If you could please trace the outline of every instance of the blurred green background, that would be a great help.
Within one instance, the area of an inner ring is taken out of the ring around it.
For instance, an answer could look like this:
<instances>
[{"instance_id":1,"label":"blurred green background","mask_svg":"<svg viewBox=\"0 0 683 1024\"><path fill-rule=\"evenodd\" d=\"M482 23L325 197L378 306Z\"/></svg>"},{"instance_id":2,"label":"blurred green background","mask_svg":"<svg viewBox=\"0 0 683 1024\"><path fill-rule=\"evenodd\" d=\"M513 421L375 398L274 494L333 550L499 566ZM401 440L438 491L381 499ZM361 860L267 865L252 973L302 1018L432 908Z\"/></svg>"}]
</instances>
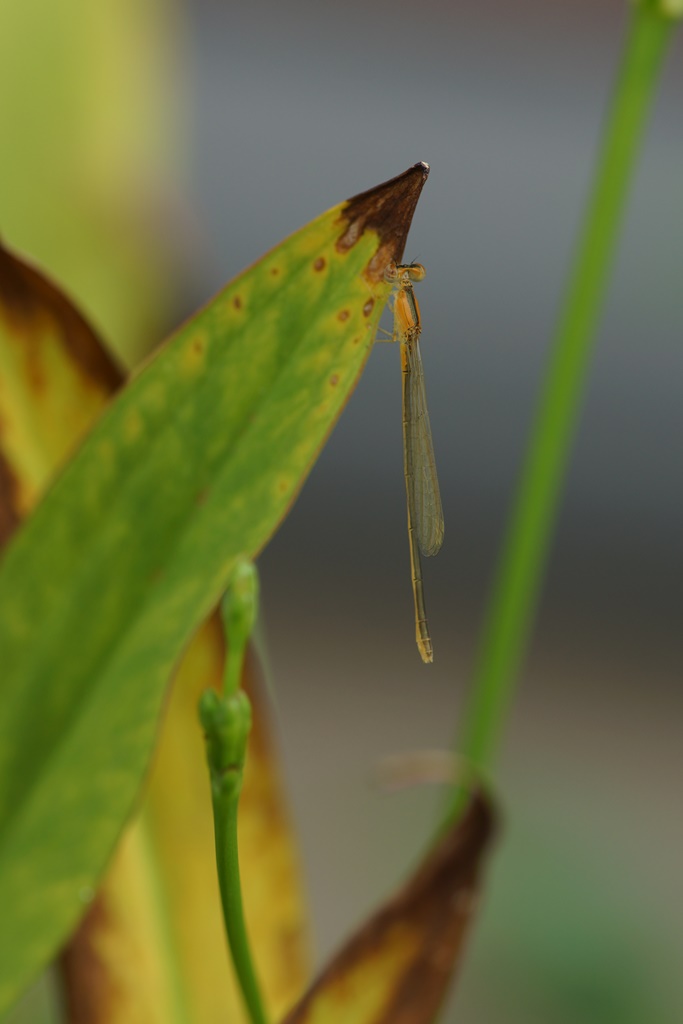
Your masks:
<instances>
[{"instance_id":1,"label":"blurred green background","mask_svg":"<svg viewBox=\"0 0 683 1024\"><path fill-rule=\"evenodd\" d=\"M414 647L401 456L399 359L392 346L377 346L357 391L290 516L261 559L265 617L283 753L302 849L321 961L414 863L437 816L441 795L426 789L386 797L370 781L379 757L399 751L449 746L463 697L491 576L615 70L628 6L621 0L552 5L533 0L465 6L439 2L258 3L238 6L215 0L98 0L0 4L0 230L6 243L28 252L66 285L129 364L243 266L322 210L425 159L432 167L405 257L424 262L428 275L419 292L424 321L423 354L446 522L444 551L424 567L436 663L424 668ZM675 39L627 217L535 634L500 763L498 790L505 823L480 919L448 1020L485 1024L679 1022L683 1017L683 884L681 643L683 490L677 444L683 433L682 374L683 151L681 39ZM51 1021L45 989L32 993L11 1021Z\"/></svg>"}]
</instances>

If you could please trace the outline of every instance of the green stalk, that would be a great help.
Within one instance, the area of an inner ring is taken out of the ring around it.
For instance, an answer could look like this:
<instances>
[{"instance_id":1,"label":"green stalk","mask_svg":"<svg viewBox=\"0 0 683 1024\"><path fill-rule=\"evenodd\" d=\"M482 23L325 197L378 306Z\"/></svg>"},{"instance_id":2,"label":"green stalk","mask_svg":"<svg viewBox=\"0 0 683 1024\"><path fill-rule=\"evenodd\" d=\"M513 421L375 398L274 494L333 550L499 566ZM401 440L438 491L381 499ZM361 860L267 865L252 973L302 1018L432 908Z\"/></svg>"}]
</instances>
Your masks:
<instances>
[{"instance_id":1,"label":"green stalk","mask_svg":"<svg viewBox=\"0 0 683 1024\"><path fill-rule=\"evenodd\" d=\"M250 563L240 563L236 569L222 605L222 614L227 643L227 652L222 694L210 689L202 695L199 706L200 719L204 728L211 785L217 870L225 928L234 967L251 1024L267 1024L267 1018L249 944L243 907L238 850L238 807L251 722L251 707L247 696L240 688L246 647L256 619L258 582L254 566Z\"/></svg>"},{"instance_id":2,"label":"green stalk","mask_svg":"<svg viewBox=\"0 0 683 1024\"><path fill-rule=\"evenodd\" d=\"M217 868L225 926L234 967L252 1024L267 1024L267 1019L252 959L243 910L240 878L237 837L238 799L226 798L222 800L214 795L213 805L214 813Z\"/></svg>"},{"instance_id":3,"label":"green stalk","mask_svg":"<svg viewBox=\"0 0 683 1024\"><path fill-rule=\"evenodd\" d=\"M488 775L533 624L543 574L587 378L595 336L629 188L663 60L675 22L650 2L640 4L633 10L593 186L557 326L546 375L478 651L472 691L456 747L477 777ZM458 814L464 799L460 790L451 809L451 818Z\"/></svg>"}]
</instances>

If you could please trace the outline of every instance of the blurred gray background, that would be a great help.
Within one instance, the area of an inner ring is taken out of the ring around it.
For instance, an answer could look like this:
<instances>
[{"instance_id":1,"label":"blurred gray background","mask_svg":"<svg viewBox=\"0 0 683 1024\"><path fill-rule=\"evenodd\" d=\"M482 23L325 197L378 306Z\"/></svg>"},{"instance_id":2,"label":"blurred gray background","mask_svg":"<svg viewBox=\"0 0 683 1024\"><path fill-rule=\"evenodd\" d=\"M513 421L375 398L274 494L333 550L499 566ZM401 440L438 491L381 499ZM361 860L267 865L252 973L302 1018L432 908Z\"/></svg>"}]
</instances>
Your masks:
<instances>
[{"instance_id":1,"label":"blurred gray background","mask_svg":"<svg viewBox=\"0 0 683 1024\"><path fill-rule=\"evenodd\" d=\"M422 261L429 271L419 293L424 322L423 355L446 522L443 553L426 564L427 597L435 649L435 665L424 668L414 647L401 455L399 357L392 345L376 346L362 380L291 514L260 560L266 624L281 736L322 958L412 866L436 817L440 795L427 789L386 797L369 781L379 756L420 748L449 747L453 735L605 113L625 25L625 3L503 3L256 3L238 6L206 0L190 5L191 170L188 201L197 238L196 301L318 212L425 159L433 169L416 214L405 257ZM506 819L484 907L449 1019L486 1024L680 1020L683 1007L681 956L683 950L681 684L683 353L683 144L681 39L670 56L635 186L602 326L535 633L500 762L498 796Z\"/></svg>"}]
</instances>

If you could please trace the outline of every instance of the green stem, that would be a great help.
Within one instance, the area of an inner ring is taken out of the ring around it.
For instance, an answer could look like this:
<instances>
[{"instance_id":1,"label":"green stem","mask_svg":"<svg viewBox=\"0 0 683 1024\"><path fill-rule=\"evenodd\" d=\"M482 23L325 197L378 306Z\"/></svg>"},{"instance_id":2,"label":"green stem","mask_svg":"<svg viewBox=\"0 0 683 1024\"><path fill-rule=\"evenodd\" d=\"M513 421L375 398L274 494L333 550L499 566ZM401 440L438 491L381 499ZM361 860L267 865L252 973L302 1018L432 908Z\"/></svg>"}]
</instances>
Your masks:
<instances>
[{"instance_id":1,"label":"green stem","mask_svg":"<svg viewBox=\"0 0 683 1024\"><path fill-rule=\"evenodd\" d=\"M532 626L562 487L588 373L593 343L630 184L663 58L675 22L648 4L640 4L633 12L594 183L558 323L542 393L481 639L470 701L459 737L458 749L477 776L488 774ZM464 800L460 792L451 810L451 816L458 814Z\"/></svg>"},{"instance_id":2,"label":"green stem","mask_svg":"<svg viewBox=\"0 0 683 1024\"><path fill-rule=\"evenodd\" d=\"M214 790L213 803L215 830L216 858L224 920L235 971L238 977L243 996L252 1024L267 1024L267 1018L253 964L246 928L242 902L237 838L238 799L221 799Z\"/></svg>"}]
</instances>

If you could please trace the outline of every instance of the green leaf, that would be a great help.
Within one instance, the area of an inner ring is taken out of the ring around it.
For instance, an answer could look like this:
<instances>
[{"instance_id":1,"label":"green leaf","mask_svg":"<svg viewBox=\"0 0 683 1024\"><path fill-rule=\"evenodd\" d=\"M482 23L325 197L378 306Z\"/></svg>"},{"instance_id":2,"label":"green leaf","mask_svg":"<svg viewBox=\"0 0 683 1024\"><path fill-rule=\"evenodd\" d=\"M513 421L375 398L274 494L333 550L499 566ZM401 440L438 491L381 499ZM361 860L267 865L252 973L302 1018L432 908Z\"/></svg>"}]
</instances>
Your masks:
<instances>
[{"instance_id":1,"label":"green leaf","mask_svg":"<svg viewBox=\"0 0 683 1024\"><path fill-rule=\"evenodd\" d=\"M246 1019L233 973L226 969L225 939L216 869L212 806L207 782L204 743L196 718L197 701L208 685L219 688L223 679L225 646L220 616L215 611L195 634L178 666L144 793L141 811L129 822L85 915L60 952L59 967L66 1019L76 1013L93 1022L114 1005L122 1022L136 1015L148 1024L170 1024L177 1012L195 1024L223 1019L238 1024ZM0 548L29 511L124 380L99 338L66 297L41 273L0 245ZM250 935L258 954L258 970L272 1019L278 1019L302 992L310 973L306 917L294 839L286 808L256 658L248 657L244 676L255 713L241 798L239 827L243 885Z\"/></svg>"},{"instance_id":2,"label":"green leaf","mask_svg":"<svg viewBox=\"0 0 683 1024\"><path fill-rule=\"evenodd\" d=\"M179 331L109 407L49 493L10 545L0 567L0 907L0 1013L54 950L81 912L130 811L150 754L168 676L196 628L216 603L237 559L257 555L286 513L356 381L371 348L389 287L382 279L387 262L399 259L427 168L420 163L402 175L322 215L242 274Z\"/></svg>"}]
</instances>

